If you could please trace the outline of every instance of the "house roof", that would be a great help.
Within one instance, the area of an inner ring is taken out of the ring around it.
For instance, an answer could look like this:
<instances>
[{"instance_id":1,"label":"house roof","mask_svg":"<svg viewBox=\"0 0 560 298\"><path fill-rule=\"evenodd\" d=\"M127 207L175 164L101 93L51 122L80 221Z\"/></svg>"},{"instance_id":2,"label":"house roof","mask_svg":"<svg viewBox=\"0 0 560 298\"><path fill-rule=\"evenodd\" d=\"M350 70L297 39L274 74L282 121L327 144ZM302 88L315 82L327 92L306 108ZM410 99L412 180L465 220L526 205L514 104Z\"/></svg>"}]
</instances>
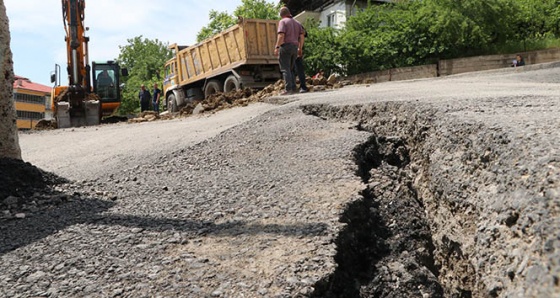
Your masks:
<instances>
[{"instance_id":1,"label":"house roof","mask_svg":"<svg viewBox=\"0 0 560 298\"><path fill-rule=\"evenodd\" d=\"M51 87L36 83L34 83L30 80L27 78L16 75L15 74L14 79L13 90L22 89L33 91L46 93L50 93L52 89Z\"/></svg>"}]
</instances>

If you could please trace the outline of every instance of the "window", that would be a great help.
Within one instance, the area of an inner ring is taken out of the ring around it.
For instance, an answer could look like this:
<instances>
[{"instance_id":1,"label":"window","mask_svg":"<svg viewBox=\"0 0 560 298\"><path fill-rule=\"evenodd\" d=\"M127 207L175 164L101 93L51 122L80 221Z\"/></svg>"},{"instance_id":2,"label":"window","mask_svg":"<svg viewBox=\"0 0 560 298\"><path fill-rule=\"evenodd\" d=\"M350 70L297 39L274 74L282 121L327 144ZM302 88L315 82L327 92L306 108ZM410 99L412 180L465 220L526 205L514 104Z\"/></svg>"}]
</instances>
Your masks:
<instances>
[{"instance_id":1,"label":"window","mask_svg":"<svg viewBox=\"0 0 560 298\"><path fill-rule=\"evenodd\" d=\"M115 77L114 70L112 69L96 69L95 71L96 81L98 85L107 86L111 86L113 85L115 81Z\"/></svg>"},{"instance_id":2,"label":"window","mask_svg":"<svg viewBox=\"0 0 560 298\"><path fill-rule=\"evenodd\" d=\"M17 118L20 119L29 120L33 120L37 119L37 120L45 118L44 117L44 113L35 112L25 111L19 111L18 109L17 114Z\"/></svg>"},{"instance_id":3,"label":"window","mask_svg":"<svg viewBox=\"0 0 560 298\"><path fill-rule=\"evenodd\" d=\"M335 27L336 25L336 13L332 13L327 16L327 27Z\"/></svg>"},{"instance_id":4,"label":"window","mask_svg":"<svg viewBox=\"0 0 560 298\"><path fill-rule=\"evenodd\" d=\"M18 102L31 103L45 105L46 97L44 96L40 96L27 94L21 93L14 93L13 96L14 100Z\"/></svg>"},{"instance_id":5,"label":"window","mask_svg":"<svg viewBox=\"0 0 560 298\"><path fill-rule=\"evenodd\" d=\"M96 94L100 97L103 102L113 102L118 100L118 91L119 86L117 84L115 70L110 66L101 66L95 70L95 74L96 78L95 83L95 90Z\"/></svg>"}]
</instances>

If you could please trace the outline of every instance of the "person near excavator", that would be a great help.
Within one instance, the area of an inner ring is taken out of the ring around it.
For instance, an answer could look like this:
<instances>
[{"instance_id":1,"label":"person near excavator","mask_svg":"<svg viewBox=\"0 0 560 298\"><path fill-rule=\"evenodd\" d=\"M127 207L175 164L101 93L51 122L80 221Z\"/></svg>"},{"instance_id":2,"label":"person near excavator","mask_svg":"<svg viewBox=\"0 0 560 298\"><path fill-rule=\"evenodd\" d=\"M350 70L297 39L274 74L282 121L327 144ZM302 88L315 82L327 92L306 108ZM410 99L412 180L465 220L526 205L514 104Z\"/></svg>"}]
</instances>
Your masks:
<instances>
[{"instance_id":1,"label":"person near excavator","mask_svg":"<svg viewBox=\"0 0 560 298\"><path fill-rule=\"evenodd\" d=\"M154 85L154 88L152 92L152 98L153 110L158 113L159 113L159 109L161 92L162 91L158 88L158 84L156 82Z\"/></svg>"},{"instance_id":2,"label":"person near excavator","mask_svg":"<svg viewBox=\"0 0 560 298\"><path fill-rule=\"evenodd\" d=\"M150 100L151 102L151 96L150 92L146 89L144 84L141 85L141 89L139 92L139 96L141 111L142 112L149 110Z\"/></svg>"},{"instance_id":3,"label":"person near excavator","mask_svg":"<svg viewBox=\"0 0 560 298\"><path fill-rule=\"evenodd\" d=\"M98 94L101 98L105 98L109 97L114 96L113 92L110 91L114 90L112 88L114 83L113 80L109 74L107 70L102 70L97 77L97 89L99 94Z\"/></svg>"}]
</instances>

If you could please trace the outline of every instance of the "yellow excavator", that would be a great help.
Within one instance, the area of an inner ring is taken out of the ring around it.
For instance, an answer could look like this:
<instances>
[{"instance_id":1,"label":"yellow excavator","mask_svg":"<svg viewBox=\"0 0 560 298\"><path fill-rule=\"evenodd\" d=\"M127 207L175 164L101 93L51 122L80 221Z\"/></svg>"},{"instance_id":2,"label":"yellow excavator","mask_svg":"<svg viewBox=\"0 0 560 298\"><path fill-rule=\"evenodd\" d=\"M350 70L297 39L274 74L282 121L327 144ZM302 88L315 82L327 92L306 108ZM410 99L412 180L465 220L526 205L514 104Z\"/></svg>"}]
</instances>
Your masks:
<instances>
[{"instance_id":1,"label":"yellow excavator","mask_svg":"<svg viewBox=\"0 0 560 298\"><path fill-rule=\"evenodd\" d=\"M84 26L85 10L85 0L62 0L62 9L64 26L66 34L68 86L60 86L60 66L56 65L55 70L51 75L51 82L55 84L51 94L52 106L57 127L62 128L96 125L100 124L102 117L110 115L120 106L121 99L120 84L120 77L128 75L126 69L121 69L115 61L93 62L93 68L89 64L89 56L88 47L89 37L84 35L89 28Z\"/></svg>"}]
</instances>

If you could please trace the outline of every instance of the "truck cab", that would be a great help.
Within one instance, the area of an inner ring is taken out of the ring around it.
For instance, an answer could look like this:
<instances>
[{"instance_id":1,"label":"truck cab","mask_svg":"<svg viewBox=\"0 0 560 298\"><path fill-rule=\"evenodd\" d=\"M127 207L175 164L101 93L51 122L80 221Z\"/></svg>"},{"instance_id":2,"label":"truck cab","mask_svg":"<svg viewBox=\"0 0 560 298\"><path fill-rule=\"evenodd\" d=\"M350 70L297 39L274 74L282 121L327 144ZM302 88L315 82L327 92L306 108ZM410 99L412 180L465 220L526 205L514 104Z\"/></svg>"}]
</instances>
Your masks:
<instances>
[{"instance_id":1,"label":"truck cab","mask_svg":"<svg viewBox=\"0 0 560 298\"><path fill-rule=\"evenodd\" d=\"M163 94L173 94L172 90L176 89L176 87L178 84L177 69L176 60L172 59L165 64L164 72L164 80L162 86ZM167 109L171 110L171 105L175 104L173 102L169 103L166 99L165 104L165 105Z\"/></svg>"}]
</instances>

